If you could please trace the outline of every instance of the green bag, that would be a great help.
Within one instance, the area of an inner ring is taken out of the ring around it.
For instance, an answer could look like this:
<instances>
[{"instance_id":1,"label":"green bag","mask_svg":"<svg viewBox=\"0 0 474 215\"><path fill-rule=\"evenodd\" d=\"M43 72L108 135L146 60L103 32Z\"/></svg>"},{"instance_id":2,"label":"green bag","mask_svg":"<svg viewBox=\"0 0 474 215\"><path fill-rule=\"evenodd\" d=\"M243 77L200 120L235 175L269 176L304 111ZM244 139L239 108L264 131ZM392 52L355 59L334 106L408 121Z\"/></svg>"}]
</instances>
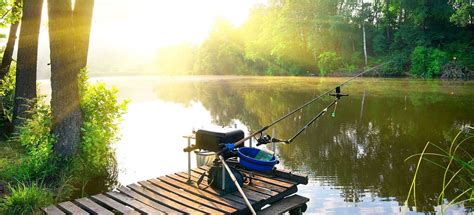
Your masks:
<instances>
[{"instance_id":1,"label":"green bag","mask_svg":"<svg viewBox=\"0 0 474 215\"><path fill-rule=\"evenodd\" d=\"M227 193L237 192L237 188L231 178L227 171L224 170L225 178L225 182L224 187L223 189L222 178L223 171L222 164L218 165L216 165L211 167L209 171L208 184L214 188L221 190L222 190ZM238 183L241 187L243 186L244 176L241 172L236 169L232 167L229 167L231 171L234 175Z\"/></svg>"}]
</instances>

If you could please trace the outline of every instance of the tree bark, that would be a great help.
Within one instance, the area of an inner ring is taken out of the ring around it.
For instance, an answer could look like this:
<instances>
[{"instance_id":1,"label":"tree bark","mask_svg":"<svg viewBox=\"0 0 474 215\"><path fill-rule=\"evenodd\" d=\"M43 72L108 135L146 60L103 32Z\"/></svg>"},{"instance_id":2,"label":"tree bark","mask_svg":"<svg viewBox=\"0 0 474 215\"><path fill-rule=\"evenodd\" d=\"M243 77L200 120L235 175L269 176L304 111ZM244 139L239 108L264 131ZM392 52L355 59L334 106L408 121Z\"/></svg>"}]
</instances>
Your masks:
<instances>
[{"instance_id":1,"label":"tree bark","mask_svg":"<svg viewBox=\"0 0 474 215\"><path fill-rule=\"evenodd\" d=\"M387 21L386 26L386 38L387 42L390 42L390 14L389 10L390 4L390 0L386 0L386 9L385 14L386 12L385 16Z\"/></svg>"},{"instance_id":2,"label":"tree bark","mask_svg":"<svg viewBox=\"0 0 474 215\"><path fill-rule=\"evenodd\" d=\"M363 37L364 53L365 65L366 67L368 62L367 55L366 39L365 23L365 21L362 22Z\"/></svg>"},{"instance_id":3,"label":"tree bark","mask_svg":"<svg viewBox=\"0 0 474 215\"><path fill-rule=\"evenodd\" d=\"M82 115L80 107L80 103L78 84L79 63L74 41L76 37L73 25L73 19L72 4L71 0L49 0L48 5L50 46L51 70L51 81L52 95L51 104L53 119L53 133L57 136L57 141L54 147L54 152L58 155L64 157L70 157L76 153L80 142L80 128L82 124Z\"/></svg>"},{"instance_id":4,"label":"tree bark","mask_svg":"<svg viewBox=\"0 0 474 215\"><path fill-rule=\"evenodd\" d=\"M75 0L75 4L73 14L73 22L76 34L75 44L76 48L78 64L79 69L86 67L87 63L87 59L89 46L90 34L94 4L94 0Z\"/></svg>"},{"instance_id":5,"label":"tree bark","mask_svg":"<svg viewBox=\"0 0 474 215\"><path fill-rule=\"evenodd\" d=\"M10 28L9 35L6 47L3 55L2 62L0 68L0 80L4 78L8 72L12 61L14 48L16 39L17 31L19 24L18 20L17 22L11 23ZM16 1L15 4L16 6L12 8L12 13L15 14L17 9L18 1Z\"/></svg>"},{"instance_id":6,"label":"tree bark","mask_svg":"<svg viewBox=\"0 0 474 215\"><path fill-rule=\"evenodd\" d=\"M36 75L37 65L38 45L38 41L40 26L42 8L43 4L43 0L23 0L23 10L21 22L22 22L21 26L18 46L18 50L15 94L13 116L13 124L16 130L19 125L23 123L25 119L29 117L28 111L29 103L32 100L36 99Z\"/></svg>"}]
</instances>

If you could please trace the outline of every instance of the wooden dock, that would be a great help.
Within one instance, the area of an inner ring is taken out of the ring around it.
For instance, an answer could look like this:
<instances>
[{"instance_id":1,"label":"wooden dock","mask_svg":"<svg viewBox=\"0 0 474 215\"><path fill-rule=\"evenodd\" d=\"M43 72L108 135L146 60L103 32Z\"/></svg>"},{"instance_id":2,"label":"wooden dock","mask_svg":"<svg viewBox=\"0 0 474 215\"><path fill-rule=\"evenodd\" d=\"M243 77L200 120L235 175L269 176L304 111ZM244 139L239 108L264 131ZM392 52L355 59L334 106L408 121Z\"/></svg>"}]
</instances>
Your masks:
<instances>
[{"instance_id":1,"label":"wooden dock","mask_svg":"<svg viewBox=\"0 0 474 215\"><path fill-rule=\"evenodd\" d=\"M204 189L207 179L206 177L198 188L188 182L188 172L180 172L120 187L112 191L54 205L44 208L43 212L47 214L169 214L248 214L249 211L239 193L225 193L211 187ZM292 214L298 214L306 211L306 203L309 199L296 195L298 184L307 184L307 177L293 174L289 172L276 170L271 173L266 174L251 172L240 169L244 174L253 175L251 183L242 188L258 214L277 214L289 211ZM194 182L210 167L204 166L191 170L191 180Z\"/></svg>"}]
</instances>

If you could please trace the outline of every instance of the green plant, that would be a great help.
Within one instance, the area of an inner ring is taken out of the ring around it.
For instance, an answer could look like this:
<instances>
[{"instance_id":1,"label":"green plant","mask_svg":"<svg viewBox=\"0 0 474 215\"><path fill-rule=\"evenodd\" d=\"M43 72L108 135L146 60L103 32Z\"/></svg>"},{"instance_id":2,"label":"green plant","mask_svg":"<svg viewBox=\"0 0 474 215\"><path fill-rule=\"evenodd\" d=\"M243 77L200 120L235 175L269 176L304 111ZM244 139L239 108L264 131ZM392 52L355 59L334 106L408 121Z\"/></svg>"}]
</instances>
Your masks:
<instances>
[{"instance_id":1,"label":"green plant","mask_svg":"<svg viewBox=\"0 0 474 215\"><path fill-rule=\"evenodd\" d=\"M13 122L12 121L13 113L13 108L15 89L15 74L16 68L15 64L12 64L9 71L5 77L1 80L0 81L0 121L5 121L9 123Z\"/></svg>"},{"instance_id":2,"label":"green plant","mask_svg":"<svg viewBox=\"0 0 474 215\"><path fill-rule=\"evenodd\" d=\"M411 65L410 72L415 75L430 78L441 73L442 68L448 61L447 53L439 49L422 46L417 46L412 53L411 58Z\"/></svg>"},{"instance_id":3,"label":"green plant","mask_svg":"<svg viewBox=\"0 0 474 215\"><path fill-rule=\"evenodd\" d=\"M23 184L19 184L15 186L10 186L11 194L4 199L0 203L0 207L1 211L5 214L40 214L40 209L48 205L49 204L53 203L53 197L50 191L43 186L36 183L32 183L29 185Z\"/></svg>"},{"instance_id":4,"label":"green plant","mask_svg":"<svg viewBox=\"0 0 474 215\"><path fill-rule=\"evenodd\" d=\"M114 160L114 152L111 146L120 139L118 126L122 116L126 110L126 105L128 101L118 102L117 96L118 90L113 87L108 89L104 83L98 82L92 85L88 82L87 70L83 69L80 74L80 80L81 108L83 112L83 124L81 129L82 135L81 153L79 157L80 167L85 168L87 172L94 173L107 168Z\"/></svg>"},{"instance_id":5,"label":"green plant","mask_svg":"<svg viewBox=\"0 0 474 215\"><path fill-rule=\"evenodd\" d=\"M51 113L50 106L44 101L44 97L40 97L35 101L30 101L32 107L30 110L31 117L25 121L25 123L20 126L17 133L13 136L12 141L20 145L22 149L23 153L19 161L7 168L4 177L13 180L21 182L32 180L42 180L49 176L53 175L52 173L56 171L56 167L53 163L55 162L52 150L55 140L55 139L51 132Z\"/></svg>"},{"instance_id":6,"label":"green plant","mask_svg":"<svg viewBox=\"0 0 474 215\"><path fill-rule=\"evenodd\" d=\"M463 147L469 147L469 142L474 136L468 131L473 127L468 127L460 131L452 141L448 149L444 149L438 145L430 142L426 144L422 152L413 155L404 160L406 161L414 157L419 156L416 168L408 194L405 202L404 212L412 195L415 208L416 206L416 183L417 175L421 167L422 161L425 161L443 169L445 173L441 176L443 180L437 201L441 208L441 212L443 215L450 206L461 204L474 202L474 187L472 183L472 177L474 174L474 159L467 149L466 151ZM454 192L456 196L450 199L445 204L446 194L448 192ZM428 146L432 145L439 152L427 152ZM452 184L456 181L459 182L456 186ZM459 140L462 135L466 136L461 140ZM436 160L433 158L441 158L441 161Z\"/></svg>"},{"instance_id":7,"label":"green plant","mask_svg":"<svg viewBox=\"0 0 474 215\"><path fill-rule=\"evenodd\" d=\"M334 72L340 65L340 59L335 52L322 52L318 57L318 65L320 69L320 74L321 76L325 76L327 73Z\"/></svg>"}]
</instances>

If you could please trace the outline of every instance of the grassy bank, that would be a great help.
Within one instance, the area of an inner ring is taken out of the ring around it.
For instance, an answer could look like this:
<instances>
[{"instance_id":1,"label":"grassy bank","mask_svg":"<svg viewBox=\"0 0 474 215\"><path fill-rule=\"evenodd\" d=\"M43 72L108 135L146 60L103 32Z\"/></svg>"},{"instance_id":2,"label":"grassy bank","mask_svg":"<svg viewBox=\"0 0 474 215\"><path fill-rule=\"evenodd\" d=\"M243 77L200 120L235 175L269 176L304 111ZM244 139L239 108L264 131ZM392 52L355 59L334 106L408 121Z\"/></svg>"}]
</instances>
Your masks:
<instances>
[{"instance_id":1,"label":"grassy bank","mask_svg":"<svg viewBox=\"0 0 474 215\"><path fill-rule=\"evenodd\" d=\"M0 141L0 182L6 189L6 194L0 200L0 214L27 214L36 213L40 208L50 204L89 194L89 189L98 192L112 187L115 183L110 181L111 175L116 174L115 155L111 145L118 141L119 135L118 125L126 107L126 101L119 102L116 95L118 91L114 88L107 87L104 83L98 82L90 85L86 71L82 71L80 79L80 103L83 116L83 122L81 128L81 140L77 154L71 157L62 157L54 153L53 148L56 143L56 139L52 132L52 117L50 105L46 103L42 95L34 101L30 101L29 109L31 116L21 125L17 128L17 132L4 135L6 137ZM15 92L4 90L0 99L3 107L13 107L12 100L6 99ZM14 86L12 79L2 80L2 86ZM2 115L2 121L7 122L11 120L11 116ZM103 183L102 190L95 187L98 183Z\"/></svg>"}]
</instances>

